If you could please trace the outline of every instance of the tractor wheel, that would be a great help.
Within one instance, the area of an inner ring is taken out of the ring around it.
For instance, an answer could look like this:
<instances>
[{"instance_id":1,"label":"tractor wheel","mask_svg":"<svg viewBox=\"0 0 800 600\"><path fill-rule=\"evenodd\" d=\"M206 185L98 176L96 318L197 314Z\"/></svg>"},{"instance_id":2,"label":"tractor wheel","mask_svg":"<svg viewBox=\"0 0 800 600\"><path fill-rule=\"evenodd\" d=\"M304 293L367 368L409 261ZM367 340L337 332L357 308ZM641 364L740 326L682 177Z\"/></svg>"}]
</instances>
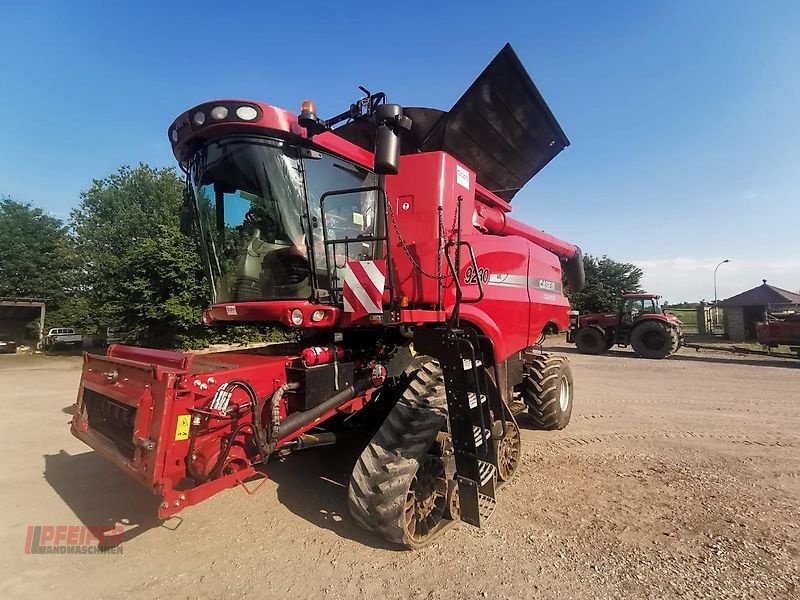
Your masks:
<instances>
[{"instance_id":1,"label":"tractor wheel","mask_svg":"<svg viewBox=\"0 0 800 600\"><path fill-rule=\"evenodd\" d=\"M523 373L523 381L515 388L520 394L537 429L546 430L561 430L570 422L573 403L573 380L570 365L566 357L557 355L537 354L526 352L524 356Z\"/></svg>"},{"instance_id":2,"label":"tractor wheel","mask_svg":"<svg viewBox=\"0 0 800 600\"><path fill-rule=\"evenodd\" d=\"M585 327L578 330L575 335L575 343L579 352L586 354L596 355L603 353L608 349L606 340L601 331L593 327Z\"/></svg>"},{"instance_id":3,"label":"tractor wheel","mask_svg":"<svg viewBox=\"0 0 800 600\"><path fill-rule=\"evenodd\" d=\"M351 476L348 492L348 501L351 514L359 524L393 542L409 548L418 548L426 545L448 524L454 523L446 517L454 512L452 492L449 488L442 459L431 452L438 434L446 423L447 407L441 368L430 358L417 361L409 369L408 384L397 403L358 459Z\"/></svg>"},{"instance_id":4,"label":"tractor wheel","mask_svg":"<svg viewBox=\"0 0 800 600\"><path fill-rule=\"evenodd\" d=\"M670 328L672 340L672 350L670 354L674 354L682 347L684 342L682 334L680 330L676 328L672 327Z\"/></svg>"},{"instance_id":5,"label":"tractor wheel","mask_svg":"<svg viewBox=\"0 0 800 600\"><path fill-rule=\"evenodd\" d=\"M631 334L631 345L636 354L645 358L656 359L663 359L677 350L680 343L680 338L676 330L663 322L654 320L649 320L636 325Z\"/></svg>"}]
</instances>

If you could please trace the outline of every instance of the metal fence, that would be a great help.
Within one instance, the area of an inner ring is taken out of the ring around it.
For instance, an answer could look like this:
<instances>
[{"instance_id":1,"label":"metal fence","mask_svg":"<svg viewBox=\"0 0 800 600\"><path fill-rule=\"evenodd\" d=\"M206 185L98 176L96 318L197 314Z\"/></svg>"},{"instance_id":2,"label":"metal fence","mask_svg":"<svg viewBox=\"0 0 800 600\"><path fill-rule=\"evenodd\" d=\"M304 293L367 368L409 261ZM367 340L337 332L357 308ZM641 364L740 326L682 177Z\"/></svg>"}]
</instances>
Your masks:
<instances>
[{"instance_id":1,"label":"metal fence","mask_svg":"<svg viewBox=\"0 0 800 600\"><path fill-rule=\"evenodd\" d=\"M682 330L684 334L693 335L703 334L704 335L717 335L722 336L724 333L724 311L707 306L692 308L667 308L668 311L678 317L683 323Z\"/></svg>"}]
</instances>

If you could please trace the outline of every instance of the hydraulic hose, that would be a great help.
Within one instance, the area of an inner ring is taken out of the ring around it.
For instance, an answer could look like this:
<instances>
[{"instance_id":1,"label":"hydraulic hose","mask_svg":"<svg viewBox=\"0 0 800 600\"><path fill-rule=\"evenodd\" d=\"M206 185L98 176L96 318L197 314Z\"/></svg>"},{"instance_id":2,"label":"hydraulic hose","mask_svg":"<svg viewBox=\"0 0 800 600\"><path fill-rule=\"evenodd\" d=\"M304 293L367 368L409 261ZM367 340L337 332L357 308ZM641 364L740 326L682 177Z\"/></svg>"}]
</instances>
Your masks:
<instances>
[{"instance_id":1,"label":"hydraulic hose","mask_svg":"<svg viewBox=\"0 0 800 600\"><path fill-rule=\"evenodd\" d=\"M262 426L260 410L254 389L249 383L237 380L229 382L229 386L237 386L247 392L251 400L253 422L242 423L233 430L213 467L204 475L197 473L192 462L197 436L197 425L191 424L188 452L185 461L187 473L196 483L203 483L218 476L223 468L236 437L244 427L251 427L260 455L262 464L266 464L268 458L274 451L280 438L299 430L341 404L353 398L370 387L371 381L367 378L350 385L312 409L292 414L281 423L280 418L280 400L287 389L294 387L293 384L283 384L276 389L270 399L270 408L271 418L269 436Z\"/></svg>"},{"instance_id":2,"label":"hydraulic hose","mask_svg":"<svg viewBox=\"0 0 800 600\"><path fill-rule=\"evenodd\" d=\"M263 462L265 462L271 452L266 435L261 423L261 416L256 393L253 387L248 382L241 380L233 380L227 383L231 390L237 387L243 390L249 396L251 411L253 415L253 423L244 423L236 426L228 437L226 445L219 455L213 467L204 475L197 473L193 465L198 425L194 425L194 417L190 427L189 446L185 462L187 474L196 482L203 483L218 476L224 466L237 435L246 427L250 427L252 431ZM278 401L287 387L285 385L278 388L273 396L273 400L277 394Z\"/></svg>"}]
</instances>

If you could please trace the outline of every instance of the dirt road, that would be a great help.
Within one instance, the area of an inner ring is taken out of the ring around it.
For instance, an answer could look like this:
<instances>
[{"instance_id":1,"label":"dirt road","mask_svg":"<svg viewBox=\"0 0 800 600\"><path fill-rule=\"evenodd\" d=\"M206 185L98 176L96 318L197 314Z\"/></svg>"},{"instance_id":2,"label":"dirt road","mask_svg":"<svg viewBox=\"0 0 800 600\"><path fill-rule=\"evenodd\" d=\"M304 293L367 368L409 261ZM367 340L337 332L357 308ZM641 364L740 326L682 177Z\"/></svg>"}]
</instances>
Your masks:
<instances>
[{"instance_id":1,"label":"dirt road","mask_svg":"<svg viewBox=\"0 0 800 600\"><path fill-rule=\"evenodd\" d=\"M358 528L348 516L344 487L359 447L322 448L293 456L270 468L271 479L252 498L240 489L229 490L161 525L155 518L156 500L69 435L67 424L79 377L80 359L0 356L0 378L4 407L0 428L4 449L0 481L0 598L218 598L228 595L251 598L696 598L798 598L800 590L800 361L745 359L685 351L665 361L640 360L625 351L598 358L571 354L577 395L571 425L562 432L523 431L524 465L518 477L501 491L498 510L487 528L480 530L461 524L422 552L396 551ZM28 555L23 552L28 525L100 525L122 521L129 529L121 555Z\"/></svg>"}]
</instances>

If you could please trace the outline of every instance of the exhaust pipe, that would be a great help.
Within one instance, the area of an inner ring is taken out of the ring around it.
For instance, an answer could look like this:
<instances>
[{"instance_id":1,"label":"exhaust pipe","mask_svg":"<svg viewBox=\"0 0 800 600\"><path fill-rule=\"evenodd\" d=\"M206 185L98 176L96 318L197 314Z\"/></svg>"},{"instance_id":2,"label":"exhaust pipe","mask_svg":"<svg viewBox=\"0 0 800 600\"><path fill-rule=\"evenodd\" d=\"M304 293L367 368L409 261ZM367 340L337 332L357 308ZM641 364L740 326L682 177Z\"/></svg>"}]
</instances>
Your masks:
<instances>
[{"instance_id":1,"label":"exhaust pipe","mask_svg":"<svg viewBox=\"0 0 800 600\"><path fill-rule=\"evenodd\" d=\"M345 388L330 398L313 408L305 411L292 414L280 423L280 432L279 437L284 438L288 436L318 419L325 413L337 407L341 404L353 398L370 387L371 383L369 377Z\"/></svg>"}]
</instances>

